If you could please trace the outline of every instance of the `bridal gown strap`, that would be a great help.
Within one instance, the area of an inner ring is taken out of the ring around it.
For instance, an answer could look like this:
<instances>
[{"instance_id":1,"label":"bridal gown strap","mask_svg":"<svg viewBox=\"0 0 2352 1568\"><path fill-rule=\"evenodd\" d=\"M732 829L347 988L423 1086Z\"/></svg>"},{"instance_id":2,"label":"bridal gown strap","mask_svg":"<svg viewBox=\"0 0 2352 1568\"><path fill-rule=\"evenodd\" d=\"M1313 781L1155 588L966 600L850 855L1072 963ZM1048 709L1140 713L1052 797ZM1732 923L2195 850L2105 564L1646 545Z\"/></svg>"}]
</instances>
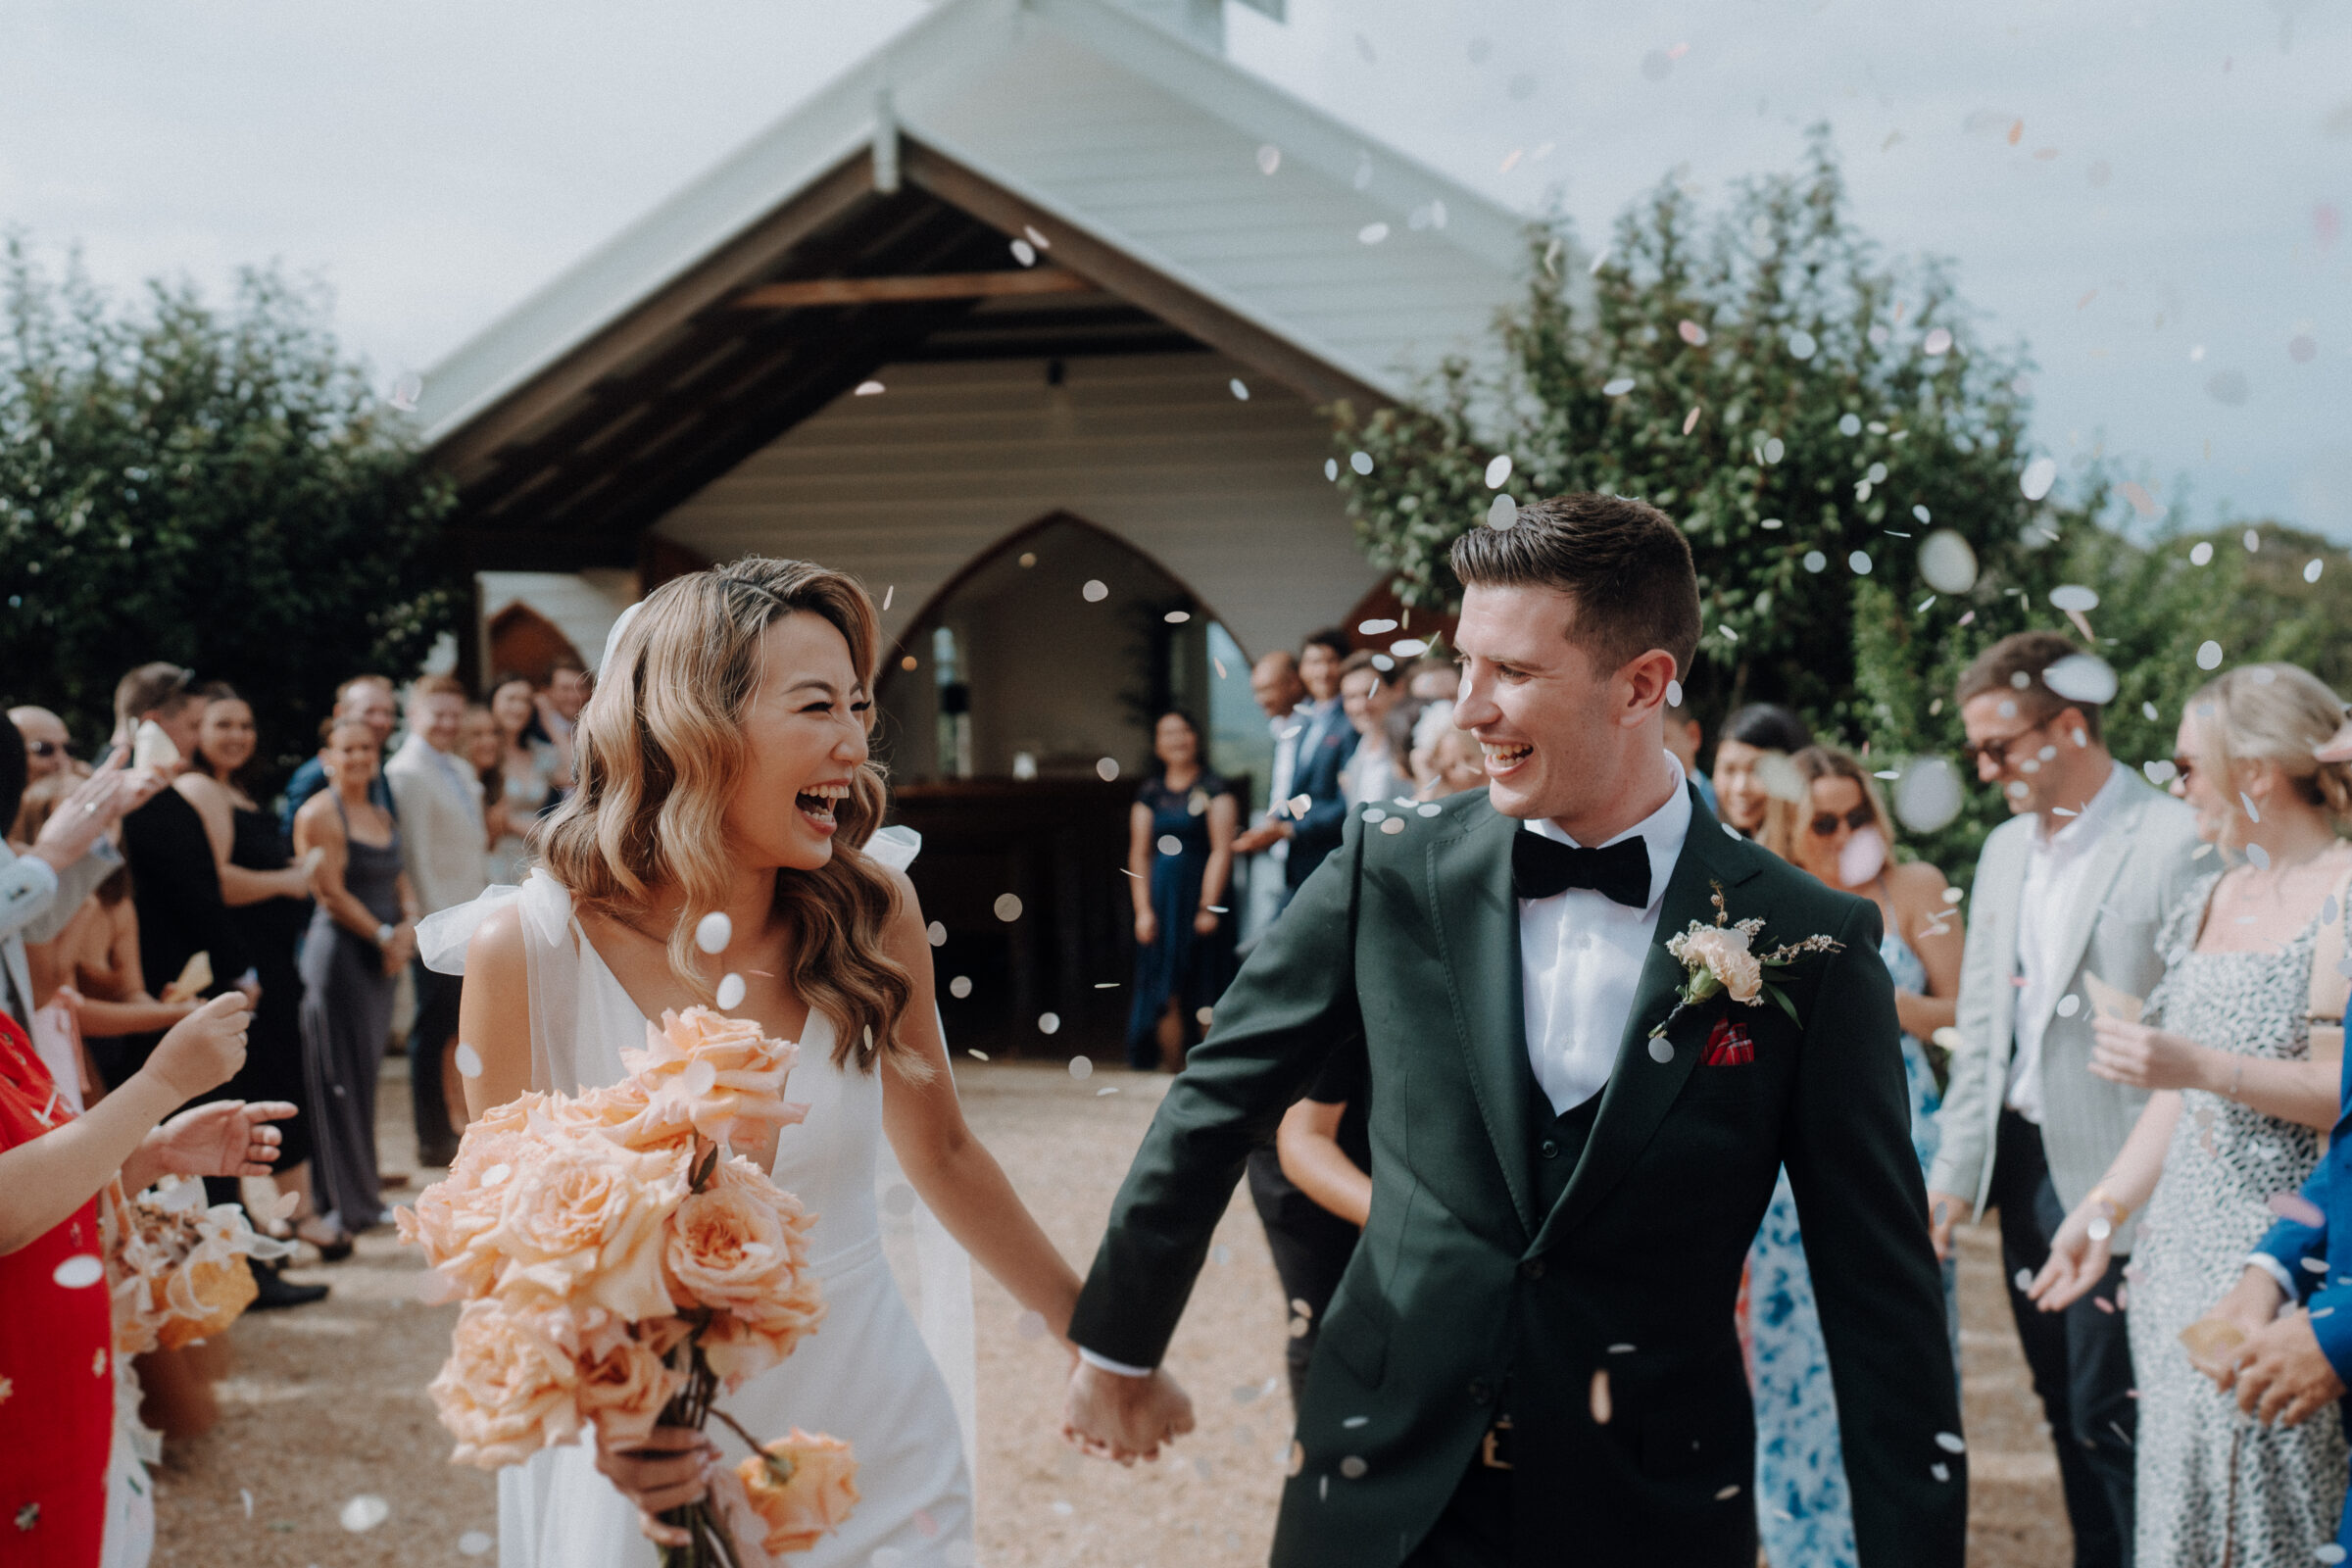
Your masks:
<instances>
[{"instance_id":1,"label":"bridal gown strap","mask_svg":"<svg viewBox=\"0 0 2352 1568\"><path fill-rule=\"evenodd\" d=\"M926 1211L907 1202L882 1138L880 1079L834 1064L832 1024L812 1011L788 1093L810 1107L806 1120L780 1137L773 1176L817 1215L809 1250L829 1306L824 1324L789 1360L720 1401L745 1427L765 1438L797 1426L849 1440L858 1453L860 1504L839 1534L791 1558L792 1568L863 1568L875 1559L904 1568L963 1568L975 1561L967 1420L951 1394L951 1381L971 1388L968 1262ZM437 915L418 935L430 965L462 973L465 944L483 917L509 905L520 907L533 1019L534 1087L568 1092L621 1078L620 1050L643 1042L646 1020L578 928L566 891L537 871L520 889L493 889L452 920ZM638 1533L634 1508L596 1472L591 1448L567 1446L500 1473L501 1568L653 1568L656 1551ZM915 1254L924 1320L951 1360L945 1377L892 1272L883 1230L885 1209ZM710 1431L732 1461L748 1450L715 1423Z\"/></svg>"}]
</instances>

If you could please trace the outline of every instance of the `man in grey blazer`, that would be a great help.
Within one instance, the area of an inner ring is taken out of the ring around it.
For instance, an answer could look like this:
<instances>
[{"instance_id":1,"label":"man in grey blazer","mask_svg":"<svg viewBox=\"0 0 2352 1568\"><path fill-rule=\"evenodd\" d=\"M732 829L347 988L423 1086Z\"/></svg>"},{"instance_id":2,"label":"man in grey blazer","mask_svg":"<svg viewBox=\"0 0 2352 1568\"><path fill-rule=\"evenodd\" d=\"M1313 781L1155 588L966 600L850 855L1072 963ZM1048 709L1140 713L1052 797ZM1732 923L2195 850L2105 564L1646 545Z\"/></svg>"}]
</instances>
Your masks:
<instances>
[{"instance_id":1,"label":"man in grey blazer","mask_svg":"<svg viewBox=\"0 0 2352 1568\"><path fill-rule=\"evenodd\" d=\"M2114 760L2100 736L2100 705L2051 691L2044 672L2081 652L2059 633L2029 631L1996 642L1964 670L1956 694L1980 780L2000 786L2014 817L1986 838L1974 881L1948 1087L1937 1120L1941 1144L1927 1182L1937 1251L1948 1252L1950 1226L1989 1207L1999 1209L2004 1270L2024 1352L2052 1431L2080 1568L2122 1568L2132 1562L2134 1385L2119 1286L2131 1240L2129 1220L2119 1220L2108 1278L2063 1313L2043 1314L2017 1287L2039 1270L2063 1216L2086 1198L2133 1128L2146 1095L2090 1073L2094 979L2129 997L2144 998L2164 972L2155 934L2190 880L2197 842L2192 811ZM2061 670L2060 687L2083 690Z\"/></svg>"}]
</instances>

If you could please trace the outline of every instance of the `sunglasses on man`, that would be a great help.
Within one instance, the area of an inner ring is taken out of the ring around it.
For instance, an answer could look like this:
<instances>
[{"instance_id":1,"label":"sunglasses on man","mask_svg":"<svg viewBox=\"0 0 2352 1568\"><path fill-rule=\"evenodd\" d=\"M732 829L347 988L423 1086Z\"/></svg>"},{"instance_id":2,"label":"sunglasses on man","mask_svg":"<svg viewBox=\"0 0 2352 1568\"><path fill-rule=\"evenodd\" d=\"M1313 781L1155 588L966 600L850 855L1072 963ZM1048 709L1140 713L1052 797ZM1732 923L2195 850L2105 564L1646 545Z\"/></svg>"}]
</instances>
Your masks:
<instances>
[{"instance_id":1,"label":"sunglasses on man","mask_svg":"<svg viewBox=\"0 0 2352 1568\"><path fill-rule=\"evenodd\" d=\"M1841 814L1830 812L1815 813L1808 825L1813 836L1823 838L1832 837L1841 824L1856 831L1875 823L1875 812L1866 802Z\"/></svg>"},{"instance_id":2,"label":"sunglasses on man","mask_svg":"<svg viewBox=\"0 0 2352 1568\"><path fill-rule=\"evenodd\" d=\"M28 754L33 758L44 760L65 755L65 748L62 744L44 739L34 739L26 742Z\"/></svg>"},{"instance_id":3,"label":"sunglasses on man","mask_svg":"<svg viewBox=\"0 0 2352 1568\"><path fill-rule=\"evenodd\" d=\"M1964 743L1961 749L1962 757L1974 766L1988 760L1996 772L2006 768L2009 762L2011 749L2043 731L2050 720L2046 719L2014 735Z\"/></svg>"}]
</instances>

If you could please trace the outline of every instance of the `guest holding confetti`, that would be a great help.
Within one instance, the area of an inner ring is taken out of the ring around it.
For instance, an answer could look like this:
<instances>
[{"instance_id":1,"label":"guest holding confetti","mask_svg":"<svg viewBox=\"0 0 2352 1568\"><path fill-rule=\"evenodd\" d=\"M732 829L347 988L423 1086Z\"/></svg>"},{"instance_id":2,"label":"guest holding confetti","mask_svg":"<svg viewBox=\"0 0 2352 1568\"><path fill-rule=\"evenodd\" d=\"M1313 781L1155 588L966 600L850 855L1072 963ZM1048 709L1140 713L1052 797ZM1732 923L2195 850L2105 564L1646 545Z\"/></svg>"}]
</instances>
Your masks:
<instances>
[{"instance_id":1,"label":"guest holding confetti","mask_svg":"<svg viewBox=\"0 0 2352 1568\"><path fill-rule=\"evenodd\" d=\"M0 1014L0 1393L12 1413L0 1423L0 1520L12 1568L87 1568L100 1560L115 1420L113 1327L99 1232L97 1197L117 1175L132 1193L163 1175L268 1175L275 1161L279 1133L270 1122L296 1114L291 1103L215 1102L172 1115L174 1108L225 1082L242 1065L250 1010L243 994L232 991L210 1002L167 1032L143 1064L97 1105L78 1117L66 1107L53 1079L14 1020Z\"/></svg>"},{"instance_id":2,"label":"guest holding confetti","mask_svg":"<svg viewBox=\"0 0 2352 1568\"><path fill-rule=\"evenodd\" d=\"M2336 1536L2348 1457L2341 1417L2328 1407L2301 1426L2273 1430L2249 1424L2201 1376L2180 1336L2243 1277L2249 1253L2271 1226L2270 1196L2294 1193L2317 1165L2320 1132L2338 1119L2337 1063L2311 1059L2309 1003L2315 947L2352 890L2352 849L2337 834L2352 814L2352 765L2314 759L2341 723L2342 704L2312 674L2282 662L2232 669L2190 696L2180 728L2172 790L2194 808L2199 838L2229 854L2179 902L2158 939L2169 963L2139 1018L2100 1015L2090 1070L2107 1081L2153 1092L2132 1133L2096 1187L2070 1212L2031 1292L2044 1311L2059 1311L2100 1287L2123 1216L2144 1206L2131 1274L2129 1322L2138 1392L2136 1557L2139 1568L2197 1568L2226 1561L2244 1568L2310 1564ZM2296 1294L2291 1275L2283 1297L2264 1278L2264 1313Z\"/></svg>"}]
</instances>

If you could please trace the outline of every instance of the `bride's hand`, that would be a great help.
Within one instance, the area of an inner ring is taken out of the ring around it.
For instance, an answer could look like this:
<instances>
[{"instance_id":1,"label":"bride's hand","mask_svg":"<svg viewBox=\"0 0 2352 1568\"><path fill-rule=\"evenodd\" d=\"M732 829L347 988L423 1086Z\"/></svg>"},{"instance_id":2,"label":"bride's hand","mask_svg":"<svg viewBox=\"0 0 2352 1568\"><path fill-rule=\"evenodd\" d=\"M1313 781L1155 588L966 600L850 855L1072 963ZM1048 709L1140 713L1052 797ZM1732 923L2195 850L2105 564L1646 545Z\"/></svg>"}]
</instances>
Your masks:
<instances>
[{"instance_id":1,"label":"bride's hand","mask_svg":"<svg viewBox=\"0 0 2352 1568\"><path fill-rule=\"evenodd\" d=\"M663 1546L685 1546L691 1544L686 1532L661 1522L661 1513L698 1501L708 1494L708 1478L718 1457L718 1448L705 1434L692 1428L656 1427L646 1438L621 1450L607 1446L600 1433L596 1468L639 1507L641 1529L648 1539Z\"/></svg>"}]
</instances>

